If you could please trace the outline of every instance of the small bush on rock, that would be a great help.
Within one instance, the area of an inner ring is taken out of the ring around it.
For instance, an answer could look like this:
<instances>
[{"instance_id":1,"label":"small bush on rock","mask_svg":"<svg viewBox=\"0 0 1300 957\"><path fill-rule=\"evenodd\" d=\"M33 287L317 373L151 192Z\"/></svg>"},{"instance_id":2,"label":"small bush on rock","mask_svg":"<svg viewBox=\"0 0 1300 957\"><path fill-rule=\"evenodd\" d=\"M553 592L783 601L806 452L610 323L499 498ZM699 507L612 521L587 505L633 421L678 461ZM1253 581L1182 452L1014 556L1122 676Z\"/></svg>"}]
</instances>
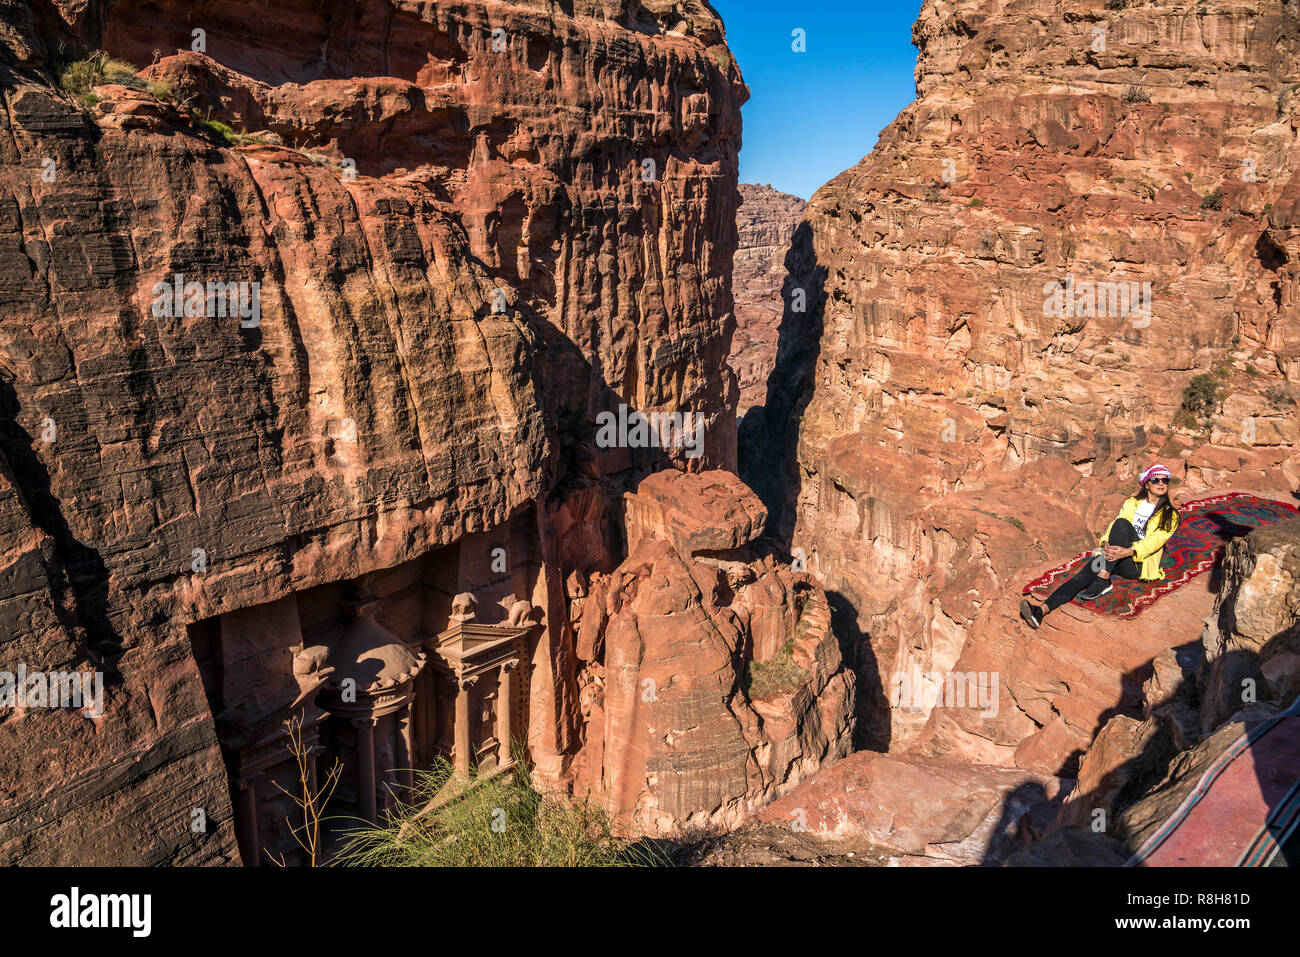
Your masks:
<instances>
[{"instance_id":1,"label":"small bush on rock","mask_svg":"<svg viewBox=\"0 0 1300 957\"><path fill-rule=\"evenodd\" d=\"M96 51L84 60L74 61L66 66L60 78L60 84L65 91L86 98L94 86L109 83L114 83L140 90L148 89L149 84L138 77L136 67L125 61L111 58L102 51Z\"/></svg>"},{"instance_id":2,"label":"small bush on rock","mask_svg":"<svg viewBox=\"0 0 1300 957\"><path fill-rule=\"evenodd\" d=\"M1215 376L1203 372L1194 377L1185 388L1182 396L1181 409L1193 418L1197 417L1208 418L1223 396Z\"/></svg>"}]
</instances>

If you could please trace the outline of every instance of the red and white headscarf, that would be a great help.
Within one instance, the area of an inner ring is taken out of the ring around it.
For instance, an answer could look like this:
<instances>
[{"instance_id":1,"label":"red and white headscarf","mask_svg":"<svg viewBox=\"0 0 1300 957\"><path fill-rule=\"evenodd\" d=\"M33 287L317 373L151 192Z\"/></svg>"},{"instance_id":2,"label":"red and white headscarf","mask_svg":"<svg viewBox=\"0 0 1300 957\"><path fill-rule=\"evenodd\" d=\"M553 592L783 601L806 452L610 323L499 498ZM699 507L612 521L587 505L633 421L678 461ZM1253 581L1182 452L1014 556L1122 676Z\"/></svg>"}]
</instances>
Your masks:
<instances>
[{"instance_id":1,"label":"red and white headscarf","mask_svg":"<svg viewBox=\"0 0 1300 957\"><path fill-rule=\"evenodd\" d=\"M1146 485L1151 479L1158 478L1164 478L1168 479L1172 477L1169 469L1164 466L1159 464L1155 464L1150 466L1142 471L1139 476L1139 481L1140 485Z\"/></svg>"}]
</instances>

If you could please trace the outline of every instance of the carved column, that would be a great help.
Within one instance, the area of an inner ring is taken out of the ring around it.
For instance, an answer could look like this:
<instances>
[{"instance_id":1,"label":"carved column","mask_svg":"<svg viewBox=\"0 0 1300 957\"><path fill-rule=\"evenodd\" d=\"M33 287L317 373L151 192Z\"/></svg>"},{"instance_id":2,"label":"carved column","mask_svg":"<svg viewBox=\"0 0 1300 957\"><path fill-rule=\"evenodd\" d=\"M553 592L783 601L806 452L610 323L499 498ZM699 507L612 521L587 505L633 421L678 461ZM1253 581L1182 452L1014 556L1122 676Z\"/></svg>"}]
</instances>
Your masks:
<instances>
[{"instance_id":1,"label":"carved column","mask_svg":"<svg viewBox=\"0 0 1300 957\"><path fill-rule=\"evenodd\" d=\"M455 705L454 740L454 770L457 775L468 776L470 761L470 737L469 690L474 682L474 678L462 678L457 680L457 695Z\"/></svg>"},{"instance_id":2,"label":"carved column","mask_svg":"<svg viewBox=\"0 0 1300 957\"><path fill-rule=\"evenodd\" d=\"M425 692L421 704L421 710L424 716L422 745L423 757L425 761L430 761L434 753L438 734L437 715L437 676L430 667L421 677L425 684Z\"/></svg>"},{"instance_id":3,"label":"carved column","mask_svg":"<svg viewBox=\"0 0 1300 957\"><path fill-rule=\"evenodd\" d=\"M241 783L241 797L243 801L243 811L240 832L241 843L244 851L246 867L259 867L261 853L258 820L257 788L255 782Z\"/></svg>"},{"instance_id":4,"label":"carved column","mask_svg":"<svg viewBox=\"0 0 1300 957\"><path fill-rule=\"evenodd\" d=\"M414 738L414 726L415 717L413 713L416 701L412 700L405 708L400 720L400 730L405 752L405 756L401 773L402 782L409 792L414 786L414 769L415 761Z\"/></svg>"},{"instance_id":5,"label":"carved column","mask_svg":"<svg viewBox=\"0 0 1300 957\"><path fill-rule=\"evenodd\" d=\"M498 747L498 768L507 768L512 760L510 750L513 730L512 725L513 673L517 662L504 662L500 667L498 681L496 716Z\"/></svg>"},{"instance_id":6,"label":"carved column","mask_svg":"<svg viewBox=\"0 0 1300 957\"><path fill-rule=\"evenodd\" d=\"M351 721L357 732L357 740L362 812L363 817L371 823L377 823L374 730L374 718L359 718Z\"/></svg>"}]
</instances>

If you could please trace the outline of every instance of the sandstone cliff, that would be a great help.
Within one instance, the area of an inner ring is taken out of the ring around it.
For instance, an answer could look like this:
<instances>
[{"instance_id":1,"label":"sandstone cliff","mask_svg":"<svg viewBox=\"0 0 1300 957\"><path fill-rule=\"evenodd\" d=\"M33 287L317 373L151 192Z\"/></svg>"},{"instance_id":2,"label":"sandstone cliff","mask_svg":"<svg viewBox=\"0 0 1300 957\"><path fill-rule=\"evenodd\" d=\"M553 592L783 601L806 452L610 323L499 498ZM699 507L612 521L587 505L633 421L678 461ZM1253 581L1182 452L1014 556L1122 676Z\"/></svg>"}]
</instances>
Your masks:
<instances>
[{"instance_id":1,"label":"sandstone cliff","mask_svg":"<svg viewBox=\"0 0 1300 957\"><path fill-rule=\"evenodd\" d=\"M1073 716L1032 704L1056 678L1052 661L1024 664L1033 645L999 597L1017 591L1031 571L1089 545L1151 460L1173 467L1177 494L1228 487L1271 489L1286 499L1300 481L1295 402L1300 366L1294 207L1300 195L1296 52L1300 22L1289 4L1224 3L1192 10L1183 5L1029 4L926 0L916 25L918 99L889 126L873 153L815 193L789 252L778 358L765 405L742 423L742 473L772 509L772 530L817 573L857 654L860 743L882 750L907 748L1056 772L1092 738L1091 705ZM998 718L1004 731L954 730L945 717L890 708L885 691L890 675L913 668L949 673L963 655L1034 676L1043 688Z\"/></svg>"},{"instance_id":2,"label":"sandstone cliff","mask_svg":"<svg viewBox=\"0 0 1300 957\"><path fill-rule=\"evenodd\" d=\"M4 663L105 672L106 713L92 720L63 710L5 712L0 859L51 863L188 863L236 861L227 733L282 710L319 663L310 646L337 642L333 608L357 591L379 597L382 628L413 647L446 625L454 592L538 609L523 665L528 746L542 784L571 786L576 753L594 738L584 725L566 577L611 572L625 557L621 496L655 468L734 469L736 383L727 369L742 81L708 4L587 0L565 5L360 0L346 3L0 2L2 269L0 276L0 552ZM595 415L621 406L695 414L703 425L698 458L678 449L602 447L593 439ZM258 284L258 316L157 307L159 282ZM64 67L100 48L148 70L71 96L56 81ZM690 794L670 805L676 821L764 790L745 781L736 793ZM796 615L789 585L768 604Z\"/></svg>"},{"instance_id":3,"label":"sandstone cliff","mask_svg":"<svg viewBox=\"0 0 1300 957\"><path fill-rule=\"evenodd\" d=\"M775 365L777 339L782 311L781 288L785 278L784 262L794 231L806 205L804 200L763 185L739 184L741 204L737 214L737 244L733 272L736 324L729 361L740 383L738 414L743 415L749 408L764 404L768 378Z\"/></svg>"},{"instance_id":4,"label":"sandstone cliff","mask_svg":"<svg viewBox=\"0 0 1300 957\"><path fill-rule=\"evenodd\" d=\"M687 476L665 471L649 476L627 500L629 556L618 568L581 585L576 640L586 737L576 763L576 787L600 800L611 812L633 809L621 824L630 832L673 836L683 832L714 833L736 827L757 808L851 750L854 682L843 664L824 591L805 573L792 572L755 544L766 517L754 494L723 471Z\"/></svg>"}]
</instances>

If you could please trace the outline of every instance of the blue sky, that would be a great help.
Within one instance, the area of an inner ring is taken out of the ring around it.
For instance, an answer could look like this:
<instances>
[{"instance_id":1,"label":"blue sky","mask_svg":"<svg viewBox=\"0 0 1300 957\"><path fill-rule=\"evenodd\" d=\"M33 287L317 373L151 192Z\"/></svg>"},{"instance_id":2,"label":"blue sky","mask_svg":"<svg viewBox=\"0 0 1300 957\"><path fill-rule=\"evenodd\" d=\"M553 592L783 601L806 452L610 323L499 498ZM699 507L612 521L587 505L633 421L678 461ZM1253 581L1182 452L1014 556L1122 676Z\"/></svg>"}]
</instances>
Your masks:
<instances>
[{"instance_id":1,"label":"blue sky","mask_svg":"<svg viewBox=\"0 0 1300 957\"><path fill-rule=\"evenodd\" d=\"M710 0L723 18L728 42L752 93L743 110L743 146L740 156L740 181L765 184L807 199L820 185L852 166L872 149L880 133L914 97L915 48L911 42L911 30L922 0L801 0ZM792 52L792 30L805 30L806 53Z\"/></svg>"}]
</instances>

